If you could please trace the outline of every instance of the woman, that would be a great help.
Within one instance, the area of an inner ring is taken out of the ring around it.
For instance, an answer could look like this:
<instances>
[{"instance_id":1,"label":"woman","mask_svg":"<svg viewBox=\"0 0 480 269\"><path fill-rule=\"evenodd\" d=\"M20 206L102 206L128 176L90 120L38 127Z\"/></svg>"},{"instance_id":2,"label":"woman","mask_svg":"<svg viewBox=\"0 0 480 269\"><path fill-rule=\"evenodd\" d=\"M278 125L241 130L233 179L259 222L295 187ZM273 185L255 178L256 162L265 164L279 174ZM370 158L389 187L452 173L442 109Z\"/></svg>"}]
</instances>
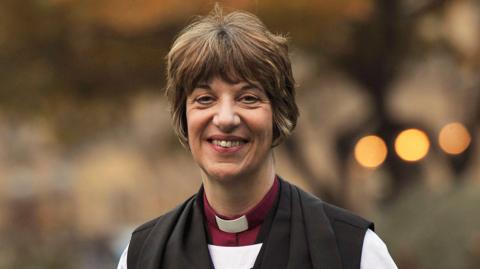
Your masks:
<instances>
[{"instance_id":1,"label":"woman","mask_svg":"<svg viewBox=\"0 0 480 269\"><path fill-rule=\"evenodd\" d=\"M129 245L122 256L118 268L141 269L170 268L396 268L384 244L373 231L373 224L346 211L323 202L276 176L273 148L289 136L297 123L298 111L295 101L295 86L285 38L269 32L258 18L246 12L234 12L224 16L218 5L209 16L201 18L184 29L175 41L168 55L167 80L167 95L171 104L174 126L182 144L188 148L200 169L203 185L198 193L170 212L142 225L134 231Z\"/></svg>"}]
</instances>

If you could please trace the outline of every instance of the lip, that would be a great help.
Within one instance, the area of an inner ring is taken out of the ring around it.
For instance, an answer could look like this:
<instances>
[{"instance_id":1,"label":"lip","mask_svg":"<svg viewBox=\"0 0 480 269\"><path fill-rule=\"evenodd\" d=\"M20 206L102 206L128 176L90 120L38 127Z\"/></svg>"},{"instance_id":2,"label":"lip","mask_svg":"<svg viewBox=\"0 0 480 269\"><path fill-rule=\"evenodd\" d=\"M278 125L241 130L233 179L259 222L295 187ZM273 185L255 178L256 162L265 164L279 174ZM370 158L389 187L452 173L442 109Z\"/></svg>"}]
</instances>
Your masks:
<instances>
[{"instance_id":1,"label":"lip","mask_svg":"<svg viewBox=\"0 0 480 269\"><path fill-rule=\"evenodd\" d=\"M207 138L207 139L210 143L213 140L224 140L239 141L248 142L248 139L240 136L230 135L212 135Z\"/></svg>"},{"instance_id":2,"label":"lip","mask_svg":"<svg viewBox=\"0 0 480 269\"><path fill-rule=\"evenodd\" d=\"M250 141L247 139L239 136L229 135L212 135L207 138L208 143L212 149L219 153L234 153L239 151ZM227 148L222 147L218 145L213 144L212 141L214 140L225 140L236 141L240 141L244 142L240 144L240 145Z\"/></svg>"}]
</instances>

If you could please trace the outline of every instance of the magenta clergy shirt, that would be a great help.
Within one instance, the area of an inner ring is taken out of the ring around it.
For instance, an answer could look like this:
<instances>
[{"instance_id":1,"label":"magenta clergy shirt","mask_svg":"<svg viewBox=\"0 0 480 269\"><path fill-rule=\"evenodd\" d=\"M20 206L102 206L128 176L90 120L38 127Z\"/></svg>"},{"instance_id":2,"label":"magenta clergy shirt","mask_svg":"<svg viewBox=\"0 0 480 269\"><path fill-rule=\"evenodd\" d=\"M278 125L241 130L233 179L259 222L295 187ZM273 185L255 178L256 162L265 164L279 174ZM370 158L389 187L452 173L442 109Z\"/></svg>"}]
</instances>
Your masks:
<instances>
[{"instance_id":1,"label":"magenta clergy shirt","mask_svg":"<svg viewBox=\"0 0 480 269\"><path fill-rule=\"evenodd\" d=\"M246 216L248 223L248 230L237 233L230 233L219 230L215 217L216 216L226 220L236 219L242 215L235 216L230 218L216 214L215 210L211 207L205 194L203 195L204 209L204 214L207 221L207 227L211 240L211 244L219 246L243 246L255 244L258 233L265 218L273 206L279 189L279 185L278 178L276 177L272 186L262 200L253 208L243 215Z\"/></svg>"}]
</instances>

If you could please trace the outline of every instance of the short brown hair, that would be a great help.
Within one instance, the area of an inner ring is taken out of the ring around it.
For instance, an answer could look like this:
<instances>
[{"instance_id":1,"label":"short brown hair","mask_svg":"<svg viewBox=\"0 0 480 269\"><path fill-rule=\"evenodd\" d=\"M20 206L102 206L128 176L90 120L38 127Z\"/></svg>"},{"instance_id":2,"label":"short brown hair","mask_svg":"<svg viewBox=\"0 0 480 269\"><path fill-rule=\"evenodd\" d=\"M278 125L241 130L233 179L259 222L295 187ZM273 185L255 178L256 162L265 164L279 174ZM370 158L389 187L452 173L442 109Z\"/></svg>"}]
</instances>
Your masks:
<instances>
[{"instance_id":1,"label":"short brown hair","mask_svg":"<svg viewBox=\"0 0 480 269\"><path fill-rule=\"evenodd\" d=\"M223 15L221 7L217 5L208 16L200 17L181 31L172 46L167 56L167 77L166 94L170 103L174 128L182 144L188 147L188 139L186 115L186 99L199 82L205 82L217 76L228 82L246 81L252 83L259 83L269 98L272 106L273 122L273 137L272 146L276 146L291 134L296 125L299 112L295 100L295 83L292 72L288 51L287 40L284 36L272 34L256 16L248 12L238 11Z\"/></svg>"}]
</instances>

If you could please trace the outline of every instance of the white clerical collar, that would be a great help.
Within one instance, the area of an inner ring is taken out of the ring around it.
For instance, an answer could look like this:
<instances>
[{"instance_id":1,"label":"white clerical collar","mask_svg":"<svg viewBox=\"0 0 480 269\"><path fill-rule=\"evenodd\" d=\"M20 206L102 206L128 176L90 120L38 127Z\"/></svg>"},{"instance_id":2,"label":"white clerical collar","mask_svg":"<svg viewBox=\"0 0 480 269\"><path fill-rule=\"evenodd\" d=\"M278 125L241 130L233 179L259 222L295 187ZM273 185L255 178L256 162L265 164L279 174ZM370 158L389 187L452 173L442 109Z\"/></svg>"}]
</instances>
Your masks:
<instances>
[{"instance_id":1,"label":"white clerical collar","mask_svg":"<svg viewBox=\"0 0 480 269\"><path fill-rule=\"evenodd\" d=\"M240 217L236 219L230 220L225 220L215 215L216 222L219 229L222 231L230 233L239 233L248 230L248 221L245 215L243 215Z\"/></svg>"}]
</instances>

